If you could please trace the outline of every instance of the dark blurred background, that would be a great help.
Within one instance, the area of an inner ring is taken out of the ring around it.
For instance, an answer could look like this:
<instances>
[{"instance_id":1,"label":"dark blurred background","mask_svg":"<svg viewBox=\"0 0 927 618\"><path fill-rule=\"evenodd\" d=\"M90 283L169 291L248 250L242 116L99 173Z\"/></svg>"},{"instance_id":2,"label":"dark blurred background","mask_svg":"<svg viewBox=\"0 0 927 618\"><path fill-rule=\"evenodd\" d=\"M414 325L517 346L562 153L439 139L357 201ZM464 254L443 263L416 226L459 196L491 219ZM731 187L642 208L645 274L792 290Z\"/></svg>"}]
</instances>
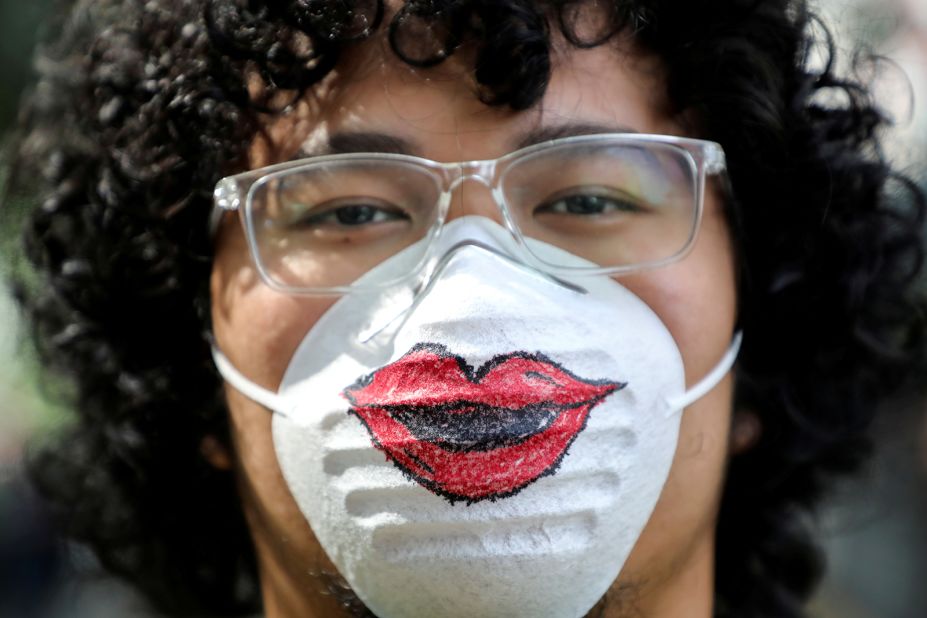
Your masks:
<instances>
[{"instance_id":1,"label":"dark blurred background","mask_svg":"<svg viewBox=\"0 0 927 618\"><path fill-rule=\"evenodd\" d=\"M0 367L4 367L0 381L0 617L27 616L34 609L38 611L38 599L48 596L62 571L58 547L42 517L41 510L29 491L20 481L20 462L22 445L28 436L43 423L31 413L28 403L38 400L23 388L28 371L24 365L13 366L12 360L17 353L17 330L9 299L0 283ZM20 94L29 80L30 66L28 59L31 54L37 27L47 10L48 3L42 1L20 2L0 0L0 144L6 143L6 130L13 123ZM10 239L5 231L0 231L3 251L0 255L0 276L5 275L8 267L7 246ZM0 224L9 216L6 208L0 205ZM0 168L0 186L4 183L5 172Z\"/></svg>"},{"instance_id":2,"label":"dark blurred background","mask_svg":"<svg viewBox=\"0 0 927 618\"><path fill-rule=\"evenodd\" d=\"M130 589L100 573L84 549L55 540L40 503L23 480L22 461L28 444L67 421L67 413L43 399L36 377L36 363L23 339L16 313L2 281L11 265L11 252L16 243L7 225L0 225L0 618L118 618L155 616ZM927 618L927 411L898 406L905 412L888 411L878 425L879 447L875 459L860 478L840 486L816 523L828 550L829 572L814 607L814 615L824 618ZM890 140L891 153L913 177L925 179L927 135L927 0L822 0L817 4L839 35L840 45L848 57L861 43L894 61L879 65L876 82L880 99L895 115L901 138ZM30 81L32 53L42 22L53 11L53 0L0 0L0 144L6 144L15 121L17 105ZM0 223L11 223L17 204L0 205ZM0 164L0 191L5 178Z\"/></svg>"},{"instance_id":3,"label":"dark blurred background","mask_svg":"<svg viewBox=\"0 0 927 618\"><path fill-rule=\"evenodd\" d=\"M49 0L30 0L26 1L4 0L0 5L0 61L0 83L3 87L0 91L0 131L5 130L12 123L20 94L28 81L31 70L29 59L35 42L36 32L43 18L49 10L50 4Z\"/></svg>"}]
</instances>

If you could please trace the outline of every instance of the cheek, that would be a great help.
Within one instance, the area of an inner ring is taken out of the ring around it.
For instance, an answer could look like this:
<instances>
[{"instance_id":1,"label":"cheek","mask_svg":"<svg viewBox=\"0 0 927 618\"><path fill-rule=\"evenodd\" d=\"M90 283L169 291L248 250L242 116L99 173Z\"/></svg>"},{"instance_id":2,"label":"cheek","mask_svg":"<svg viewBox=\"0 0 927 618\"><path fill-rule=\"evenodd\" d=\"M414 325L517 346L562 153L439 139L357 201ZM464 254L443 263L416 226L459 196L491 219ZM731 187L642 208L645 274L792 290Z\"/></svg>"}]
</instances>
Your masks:
<instances>
[{"instance_id":1,"label":"cheek","mask_svg":"<svg viewBox=\"0 0 927 618\"><path fill-rule=\"evenodd\" d=\"M217 247L210 285L211 291L213 329L217 345L239 371L259 385L275 391L297 347L309 330L337 299L333 297L318 298L293 296L276 292L262 282L253 264L241 231L235 228L224 230Z\"/></svg>"},{"instance_id":2,"label":"cheek","mask_svg":"<svg viewBox=\"0 0 927 618\"><path fill-rule=\"evenodd\" d=\"M631 277L622 282L652 308L667 327L679 347L684 361L687 387L691 387L713 369L729 347L735 329L737 300L735 260L727 224L718 206L713 203L707 206L694 247L684 259L673 265Z\"/></svg>"}]
</instances>

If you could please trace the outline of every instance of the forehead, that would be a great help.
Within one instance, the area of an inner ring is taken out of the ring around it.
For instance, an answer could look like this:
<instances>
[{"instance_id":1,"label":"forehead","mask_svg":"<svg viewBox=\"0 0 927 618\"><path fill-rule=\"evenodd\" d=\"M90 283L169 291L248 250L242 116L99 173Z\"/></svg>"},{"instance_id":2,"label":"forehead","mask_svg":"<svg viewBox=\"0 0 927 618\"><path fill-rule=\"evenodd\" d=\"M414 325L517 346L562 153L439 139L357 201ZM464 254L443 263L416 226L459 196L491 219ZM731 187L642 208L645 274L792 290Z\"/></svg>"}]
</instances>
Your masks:
<instances>
[{"instance_id":1,"label":"forehead","mask_svg":"<svg viewBox=\"0 0 927 618\"><path fill-rule=\"evenodd\" d=\"M425 69L408 66L392 52L384 37L379 36L353 47L343 56L334 70L284 115L269 119L267 132L252 147L252 168L299 156L325 152L333 135L371 133L396 137L409 145L412 154L445 161L492 158L517 148L530 134L558 133L603 131L684 134L676 119L670 114L659 59L639 52L627 37L617 37L605 44L589 49L579 49L560 39L552 41L550 82L538 103L528 110L514 111L505 106L488 106L479 99L472 55L464 48L437 67Z\"/></svg>"}]
</instances>

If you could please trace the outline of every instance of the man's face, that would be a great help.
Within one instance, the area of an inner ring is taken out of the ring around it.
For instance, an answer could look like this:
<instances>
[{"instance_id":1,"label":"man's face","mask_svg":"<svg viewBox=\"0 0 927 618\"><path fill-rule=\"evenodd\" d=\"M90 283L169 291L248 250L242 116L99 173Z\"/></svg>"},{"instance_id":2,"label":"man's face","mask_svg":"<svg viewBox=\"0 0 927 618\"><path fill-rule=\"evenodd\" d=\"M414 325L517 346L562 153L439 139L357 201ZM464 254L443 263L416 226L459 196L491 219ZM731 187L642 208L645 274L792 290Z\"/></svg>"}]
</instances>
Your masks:
<instances>
[{"instance_id":1,"label":"man's face","mask_svg":"<svg viewBox=\"0 0 927 618\"><path fill-rule=\"evenodd\" d=\"M416 71L395 60L381 40L367 42L339 64L338 69L291 113L271 120L266 135L255 139L251 152L252 168L293 158L301 149L312 151L336 135L356 132L386 134L410 144L413 154L441 162L492 159L512 151L530 131L575 125L591 125L648 133L685 135L683 128L669 116L659 64L615 43L584 51L565 46L554 49L552 80L540 104L522 113L484 105L475 97L466 62L449 62L436 69ZM732 398L730 378L685 411L671 472L654 512L611 592L605 615L620 615L630 602L643 615L709 615L713 589L714 528L726 457ZM335 571L283 480L271 437L271 413L229 387L226 392L232 424L234 458L243 506L256 547L267 616L337 616L344 608L330 585ZM220 229L211 285L213 320L218 346L244 375L270 390L276 390L300 341L337 298L296 297L275 292L262 282L251 259L241 227L230 217ZM669 266L621 278L619 282L645 302L665 324L682 353L688 387L708 373L729 346L735 320L735 268L727 226L718 197L709 186L697 242L687 257ZM473 182L456 188L448 219L477 214L502 222L489 190Z\"/></svg>"}]
</instances>

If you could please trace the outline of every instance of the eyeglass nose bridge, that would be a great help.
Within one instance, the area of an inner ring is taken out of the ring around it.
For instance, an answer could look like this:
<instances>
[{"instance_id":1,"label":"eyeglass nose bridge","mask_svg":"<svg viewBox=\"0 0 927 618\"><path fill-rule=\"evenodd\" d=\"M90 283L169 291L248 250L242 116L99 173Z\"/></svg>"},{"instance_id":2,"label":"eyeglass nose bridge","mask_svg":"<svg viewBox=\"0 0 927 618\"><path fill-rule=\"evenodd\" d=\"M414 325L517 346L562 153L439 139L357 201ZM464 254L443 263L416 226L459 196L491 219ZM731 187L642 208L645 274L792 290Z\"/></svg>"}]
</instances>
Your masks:
<instances>
[{"instance_id":1,"label":"eyeglass nose bridge","mask_svg":"<svg viewBox=\"0 0 927 618\"><path fill-rule=\"evenodd\" d=\"M448 164L444 165L445 177L445 184L444 189L446 193L451 193L455 190L465 181L470 180L478 182L483 185L492 190L493 189L496 166L496 162L492 160L485 160L483 161L472 161Z\"/></svg>"},{"instance_id":2,"label":"eyeglass nose bridge","mask_svg":"<svg viewBox=\"0 0 927 618\"><path fill-rule=\"evenodd\" d=\"M443 165L444 177L444 182L442 200L444 206L443 211L444 218L450 205L452 194L466 181L475 181L489 189L494 199L496 208L504 224L512 230L512 222L505 206L502 191L497 181L497 160L475 160L466 162L452 163Z\"/></svg>"}]
</instances>

